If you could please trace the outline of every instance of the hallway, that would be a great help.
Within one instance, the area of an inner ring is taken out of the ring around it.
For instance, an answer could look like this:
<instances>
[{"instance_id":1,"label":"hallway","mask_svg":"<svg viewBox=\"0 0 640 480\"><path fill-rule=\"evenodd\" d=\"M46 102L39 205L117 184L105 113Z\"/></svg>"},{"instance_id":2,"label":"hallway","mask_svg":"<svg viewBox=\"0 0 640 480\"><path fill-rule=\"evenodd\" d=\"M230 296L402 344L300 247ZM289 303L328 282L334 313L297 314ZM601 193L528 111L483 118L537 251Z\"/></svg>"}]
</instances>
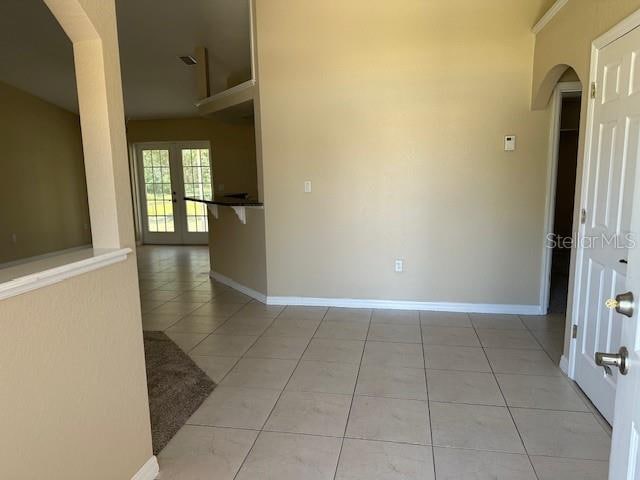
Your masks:
<instances>
[{"instance_id":1,"label":"hallway","mask_svg":"<svg viewBox=\"0 0 640 480\"><path fill-rule=\"evenodd\" d=\"M528 317L383 310L266 306L208 278L209 260L207 247L140 247L138 253L144 329L165 331L219 385L159 456L161 479L303 479L307 480L416 479L602 480L606 478L611 434L578 389L557 367L564 336L564 318L561 314Z\"/></svg>"}]
</instances>

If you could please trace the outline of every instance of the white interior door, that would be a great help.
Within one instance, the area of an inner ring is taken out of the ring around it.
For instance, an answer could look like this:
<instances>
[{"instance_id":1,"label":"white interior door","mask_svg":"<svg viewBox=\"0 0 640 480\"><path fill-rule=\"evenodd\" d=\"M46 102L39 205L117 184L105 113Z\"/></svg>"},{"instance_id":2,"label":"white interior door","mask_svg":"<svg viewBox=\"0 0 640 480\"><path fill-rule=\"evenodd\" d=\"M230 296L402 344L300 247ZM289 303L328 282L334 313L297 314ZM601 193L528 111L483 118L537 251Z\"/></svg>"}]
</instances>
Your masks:
<instances>
[{"instance_id":1,"label":"white interior door","mask_svg":"<svg viewBox=\"0 0 640 480\"><path fill-rule=\"evenodd\" d=\"M640 32L634 31L599 50L595 59L597 94L591 102L588 129L590 146L585 165L585 178L582 205L586 214L580 234L578 283L576 311L578 322L575 368L575 379L609 423L613 422L616 389L620 380L620 373L615 369L609 374L595 363L595 352L617 352L622 342L622 322L619 315L605 306L605 300L625 290L627 281L628 237L633 201L633 189L637 149L638 117L640 113L635 84L640 84L631 65L637 62L635 50L640 43Z\"/></svg>"},{"instance_id":2,"label":"white interior door","mask_svg":"<svg viewBox=\"0 0 640 480\"><path fill-rule=\"evenodd\" d=\"M207 206L200 203L184 200L185 196L209 200L213 198L212 165L210 148L208 142L189 142L187 143L146 143L136 145L136 158L138 169L140 200L143 235L143 242L149 244L206 244L208 240Z\"/></svg>"},{"instance_id":3,"label":"white interior door","mask_svg":"<svg viewBox=\"0 0 640 480\"><path fill-rule=\"evenodd\" d=\"M633 187L640 185L640 169L634 169L640 152L640 27L636 29L601 50L602 58L619 59L619 105L617 109L618 124L620 140L618 154L627 166L628 182L625 183L623 225L629 225L630 241L636 243L629 249L627 279L616 292L632 291L637 299L640 295L640 219L640 188ZM640 480L639 448L640 440L640 330L638 326L639 318L637 304L632 319L619 314L614 314L614 320L621 331L620 343L610 352L617 352L620 345L625 346L629 353L629 371L627 375L619 375L617 382L613 428L612 452L610 463L610 479Z\"/></svg>"}]
</instances>

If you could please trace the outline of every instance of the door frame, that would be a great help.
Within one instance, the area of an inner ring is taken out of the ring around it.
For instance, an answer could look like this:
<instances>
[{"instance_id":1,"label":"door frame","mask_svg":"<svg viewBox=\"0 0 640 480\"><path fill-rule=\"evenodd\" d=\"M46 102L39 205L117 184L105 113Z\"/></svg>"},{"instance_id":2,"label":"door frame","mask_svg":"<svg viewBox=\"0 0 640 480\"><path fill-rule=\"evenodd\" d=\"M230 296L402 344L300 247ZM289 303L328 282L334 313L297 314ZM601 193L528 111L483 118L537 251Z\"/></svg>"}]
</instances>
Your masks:
<instances>
[{"instance_id":1,"label":"door frame","mask_svg":"<svg viewBox=\"0 0 640 480\"><path fill-rule=\"evenodd\" d=\"M213 161L210 140L193 140L191 141L152 141L136 142L131 144L131 152L133 177L131 183L135 185L133 189L134 193L132 201L134 210L134 216L139 222L138 244L156 244L148 238L146 219L146 203L141 197L145 194L144 179L139 151L146 148L164 148L170 150L170 162L173 157L178 158L180 148L190 146L197 148L207 148L209 152L213 178ZM184 208L185 201L177 203L183 207L174 208L174 225L181 230L176 232L177 236L176 242L162 242L168 245L192 245L208 243L208 233L202 234L194 234L187 232ZM181 162L177 170L172 169L172 182L174 178L182 187L184 183ZM185 223L184 230L181 224ZM197 236L206 236L199 239Z\"/></svg>"},{"instance_id":2,"label":"door frame","mask_svg":"<svg viewBox=\"0 0 640 480\"><path fill-rule=\"evenodd\" d=\"M586 91L590 93L591 86L597 79L597 67L600 50L640 26L640 8L620 22L608 31L593 41L591 47L590 72ZM583 143L584 149L582 159L582 176L580 184L580 200L574 209L574 215L582 209L586 203L586 183L588 179L587 159L591 156L592 132L594 119L595 101L588 93L586 119ZM584 226L578 222L577 242L575 259L571 268L571 274L574 280L573 285L570 289L570 293L572 300L572 305L570 319L570 325L578 325L580 298L574 294L580 290L582 273L581 263L584 250L582 239L584 232ZM577 340L572 338L569 345L569 357L567 361L567 374L570 378L575 380L575 368L577 353Z\"/></svg>"},{"instance_id":3,"label":"door frame","mask_svg":"<svg viewBox=\"0 0 640 480\"><path fill-rule=\"evenodd\" d=\"M547 247L547 237L554 232L558 162L562 107L563 98L577 94L583 94L583 88L581 82L559 82L554 90L552 98L552 117L549 150L549 163L547 168L544 233L543 244L542 272L539 304L544 315L548 312L550 297L552 257L553 250ZM574 206L574 220L577 211ZM570 263L570 272L573 268L573 263ZM578 174L575 181L578 187Z\"/></svg>"},{"instance_id":4,"label":"door frame","mask_svg":"<svg viewBox=\"0 0 640 480\"><path fill-rule=\"evenodd\" d=\"M209 158L211 169L211 188L212 194L215 192L213 174L213 163L212 152L210 142L206 141L180 141L172 142L174 147L176 157L180 165L178 173L181 187L184 191L184 172L182 164L181 151L184 149L207 149L209 152ZM185 223L182 235L182 245L204 245L208 244L208 230L205 234L201 232L197 233L188 231L186 212L186 202L183 197L182 202L177 202L180 206L179 213Z\"/></svg>"}]
</instances>

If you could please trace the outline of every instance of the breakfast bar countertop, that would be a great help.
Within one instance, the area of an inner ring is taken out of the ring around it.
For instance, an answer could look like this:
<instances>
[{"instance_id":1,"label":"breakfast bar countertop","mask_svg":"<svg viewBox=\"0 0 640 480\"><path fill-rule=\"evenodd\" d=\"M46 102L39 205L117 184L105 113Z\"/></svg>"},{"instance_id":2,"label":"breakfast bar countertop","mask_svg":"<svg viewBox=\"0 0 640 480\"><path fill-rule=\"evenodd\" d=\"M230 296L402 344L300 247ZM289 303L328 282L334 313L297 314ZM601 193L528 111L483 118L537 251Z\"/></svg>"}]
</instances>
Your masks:
<instances>
[{"instance_id":1,"label":"breakfast bar countertop","mask_svg":"<svg viewBox=\"0 0 640 480\"><path fill-rule=\"evenodd\" d=\"M226 195L222 197L216 197L211 200L207 200L191 197L184 197L184 200L214 205L227 206L263 206L264 204L256 199L248 197L243 194L234 194L230 195Z\"/></svg>"}]
</instances>

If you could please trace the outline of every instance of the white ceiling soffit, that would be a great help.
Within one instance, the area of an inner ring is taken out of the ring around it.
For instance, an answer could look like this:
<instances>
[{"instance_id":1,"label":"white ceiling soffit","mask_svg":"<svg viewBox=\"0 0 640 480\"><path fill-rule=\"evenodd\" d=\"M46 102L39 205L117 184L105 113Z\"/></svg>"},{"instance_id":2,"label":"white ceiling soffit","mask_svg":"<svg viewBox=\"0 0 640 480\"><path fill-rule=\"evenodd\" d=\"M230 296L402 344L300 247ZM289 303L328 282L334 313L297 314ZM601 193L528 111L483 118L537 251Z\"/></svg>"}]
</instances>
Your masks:
<instances>
[{"instance_id":1,"label":"white ceiling soffit","mask_svg":"<svg viewBox=\"0 0 640 480\"><path fill-rule=\"evenodd\" d=\"M217 92L227 89L227 79L232 76L241 82L250 78L250 29L248 0L190 0L183 2L168 0L116 0L126 114L128 118L168 118L197 116L196 101L195 68L186 66L178 57L182 55L192 55L195 46L205 46L209 50L212 91ZM70 42L42 0L0 0L0 80L72 111L78 111L72 48Z\"/></svg>"},{"instance_id":2,"label":"white ceiling soffit","mask_svg":"<svg viewBox=\"0 0 640 480\"><path fill-rule=\"evenodd\" d=\"M192 55L196 46L206 46L209 52L210 75L213 92L225 90L228 76L250 71L250 31L248 0L191 0L180 2L172 0L117 0L121 54L126 111L130 118L159 118L198 115L195 105L197 101L195 67L188 67L177 58L182 55Z\"/></svg>"}]
</instances>

